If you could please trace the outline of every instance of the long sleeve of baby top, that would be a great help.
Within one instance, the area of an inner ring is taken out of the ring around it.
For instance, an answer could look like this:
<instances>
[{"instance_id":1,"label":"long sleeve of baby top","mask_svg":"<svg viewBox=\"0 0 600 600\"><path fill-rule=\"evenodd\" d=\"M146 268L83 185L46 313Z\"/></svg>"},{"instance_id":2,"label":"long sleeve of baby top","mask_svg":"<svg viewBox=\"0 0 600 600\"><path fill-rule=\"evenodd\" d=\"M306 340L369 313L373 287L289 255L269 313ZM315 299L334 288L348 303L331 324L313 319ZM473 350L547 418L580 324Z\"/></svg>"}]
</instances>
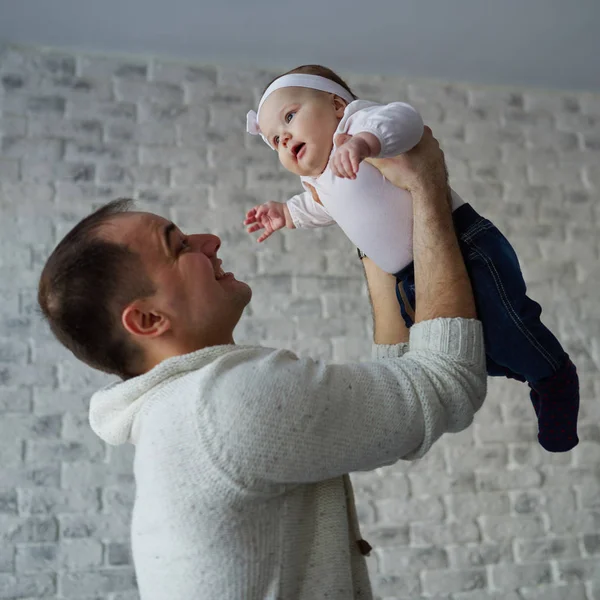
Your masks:
<instances>
[{"instance_id":1,"label":"long sleeve of baby top","mask_svg":"<svg viewBox=\"0 0 600 600\"><path fill-rule=\"evenodd\" d=\"M307 227L311 228L324 227L336 223L323 206L315 201L309 191L294 196L287 201L287 206L294 225L297 228Z\"/></svg>"},{"instance_id":2,"label":"long sleeve of baby top","mask_svg":"<svg viewBox=\"0 0 600 600\"><path fill-rule=\"evenodd\" d=\"M406 103L395 102L384 105L362 100L356 100L347 106L335 134L348 133L354 135L358 133L367 132L376 136L381 143L381 150L378 157L392 157L407 152L417 145L423 135L424 127L422 118L416 109Z\"/></svg>"},{"instance_id":3,"label":"long sleeve of baby top","mask_svg":"<svg viewBox=\"0 0 600 600\"><path fill-rule=\"evenodd\" d=\"M239 599L372 600L365 559L356 543L360 535L347 473L422 456L443 433L466 429L481 405L487 388L481 322L464 319L438 319L414 325L409 345L374 346L372 362L336 365L299 357L288 351L252 346L221 345L165 360L147 374L108 387L93 396L90 407L90 422L94 431L109 444L134 443L136 491L131 530L133 556L141 600Z\"/></svg>"}]
</instances>

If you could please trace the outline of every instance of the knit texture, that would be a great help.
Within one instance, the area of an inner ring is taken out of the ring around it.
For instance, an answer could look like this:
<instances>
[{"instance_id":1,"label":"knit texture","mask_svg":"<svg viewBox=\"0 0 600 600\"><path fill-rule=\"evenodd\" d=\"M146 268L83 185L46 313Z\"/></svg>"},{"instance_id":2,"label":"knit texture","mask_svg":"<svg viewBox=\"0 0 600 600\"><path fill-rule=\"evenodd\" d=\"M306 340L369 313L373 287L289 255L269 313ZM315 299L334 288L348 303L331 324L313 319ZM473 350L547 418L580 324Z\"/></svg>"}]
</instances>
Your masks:
<instances>
[{"instance_id":1,"label":"knit texture","mask_svg":"<svg viewBox=\"0 0 600 600\"><path fill-rule=\"evenodd\" d=\"M132 520L132 550L142 600L239 599L331 600L372 599L365 560L356 544L360 537L348 474L422 456L444 432L466 429L482 402L487 388L481 323L463 319L438 319L413 326L410 344L373 347L374 363L335 365L298 357L289 351L234 345L212 347L165 361L147 374L106 388L92 397L89 422L96 433L109 444L135 443L136 498Z\"/></svg>"}]
</instances>

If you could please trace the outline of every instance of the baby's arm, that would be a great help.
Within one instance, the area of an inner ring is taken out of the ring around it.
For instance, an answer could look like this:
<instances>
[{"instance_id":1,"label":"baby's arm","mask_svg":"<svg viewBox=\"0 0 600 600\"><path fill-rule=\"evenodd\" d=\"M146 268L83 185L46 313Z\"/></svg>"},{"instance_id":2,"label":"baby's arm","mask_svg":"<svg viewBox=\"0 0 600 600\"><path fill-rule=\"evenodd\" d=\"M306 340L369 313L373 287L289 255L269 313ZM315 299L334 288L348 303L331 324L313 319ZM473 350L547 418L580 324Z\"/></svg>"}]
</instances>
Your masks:
<instances>
[{"instance_id":1,"label":"baby's arm","mask_svg":"<svg viewBox=\"0 0 600 600\"><path fill-rule=\"evenodd\" d=\"M270 201L254 207L247 212L244 223L247 227L248 233L252 233L260 229L265 229L256 242L261 242L267 239L274 232L286 226L289 228L295 228L291 217L290 212L285 203Z\"/></svg>"},{"instance_id":2,"label":"baby's arm","mask_svg":"<svg viewBox=\"0 0 600 600\"><path fill-rule=\"evenodd\" d=\"M424 126L422 118L418 112L410 105L399 102L383 105L372 105L359 110L350 116L344 128L345 132L336 136L335 143L338 147L331 160L331 168L336 176L354 179L358 170L358 165L366 158L371 157L375 158L392 157L407 152L417 145L422 136Z\"/></svg>"},{"instance_id":3,"label":"baby's arm","mask_svg":"<svg viewBox=\"0 0 600 600\"><path fill-rule=\"evenodd\" d=\"M248 226L247 230L249 234L264 228L265 230L257 240L258 243L266 240L272 233L284 227L292 229L301 227L306 228L327 226L333 224L333 220L324 208L313 199L314 195L307 191L291 198L285 203L271 201L254 207L247 213L244 225Z\"/></svg>"}]
</instances>

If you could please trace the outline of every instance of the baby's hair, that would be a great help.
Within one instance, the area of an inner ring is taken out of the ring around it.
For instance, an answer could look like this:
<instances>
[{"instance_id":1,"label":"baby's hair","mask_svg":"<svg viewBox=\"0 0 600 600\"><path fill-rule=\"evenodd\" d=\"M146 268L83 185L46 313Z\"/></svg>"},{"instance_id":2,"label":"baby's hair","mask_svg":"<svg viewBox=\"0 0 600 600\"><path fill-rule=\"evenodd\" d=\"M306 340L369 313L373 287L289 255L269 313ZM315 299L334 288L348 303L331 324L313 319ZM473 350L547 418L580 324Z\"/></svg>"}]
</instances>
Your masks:
<instances>
[{"instance_id":1,"label":"baby's hair","mask_svg":"<svg viewBox=\"0 0 600 600\"><path fill-rule=\"evenodd\" d=\"M285 75L294 74L298 73L303 74L317 75L328 79L340 85L350 93L355 100L357 97L352 91L346 82L342 78L329 68L319 65L304 65L295 68L274 78L266 87L265 90L276 80Z\"/></svg>"}]
</instances>

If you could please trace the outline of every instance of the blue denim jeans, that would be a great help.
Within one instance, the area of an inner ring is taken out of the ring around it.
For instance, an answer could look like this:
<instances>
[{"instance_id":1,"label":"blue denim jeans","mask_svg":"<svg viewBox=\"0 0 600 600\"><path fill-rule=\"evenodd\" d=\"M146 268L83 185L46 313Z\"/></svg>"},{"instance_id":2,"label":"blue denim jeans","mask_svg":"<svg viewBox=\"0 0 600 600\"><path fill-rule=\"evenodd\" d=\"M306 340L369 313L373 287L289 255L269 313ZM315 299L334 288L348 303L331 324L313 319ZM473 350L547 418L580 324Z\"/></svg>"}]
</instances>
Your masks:
<instances>
[{"instance_id":1,"label":"blue denim jeans","mask_svg":"<svg viewBox=\"0 0 600 600\"><path fill-rule=\"evenodd\" d=\"M541 306L526 295L526 287L515 251L500 231L488 220L481 216L468 204L464 204L453 213L455 229L473 289L478 317L482 322L486 349L487 371L490 376L502 376L534 383L552 375L565 363L567 356L558 340L540 320ZM414 265L412 263L395 274L397 281L397 295L405 323L409 328L413 324L415 301Z\"/></svg>"}]
</instances>

